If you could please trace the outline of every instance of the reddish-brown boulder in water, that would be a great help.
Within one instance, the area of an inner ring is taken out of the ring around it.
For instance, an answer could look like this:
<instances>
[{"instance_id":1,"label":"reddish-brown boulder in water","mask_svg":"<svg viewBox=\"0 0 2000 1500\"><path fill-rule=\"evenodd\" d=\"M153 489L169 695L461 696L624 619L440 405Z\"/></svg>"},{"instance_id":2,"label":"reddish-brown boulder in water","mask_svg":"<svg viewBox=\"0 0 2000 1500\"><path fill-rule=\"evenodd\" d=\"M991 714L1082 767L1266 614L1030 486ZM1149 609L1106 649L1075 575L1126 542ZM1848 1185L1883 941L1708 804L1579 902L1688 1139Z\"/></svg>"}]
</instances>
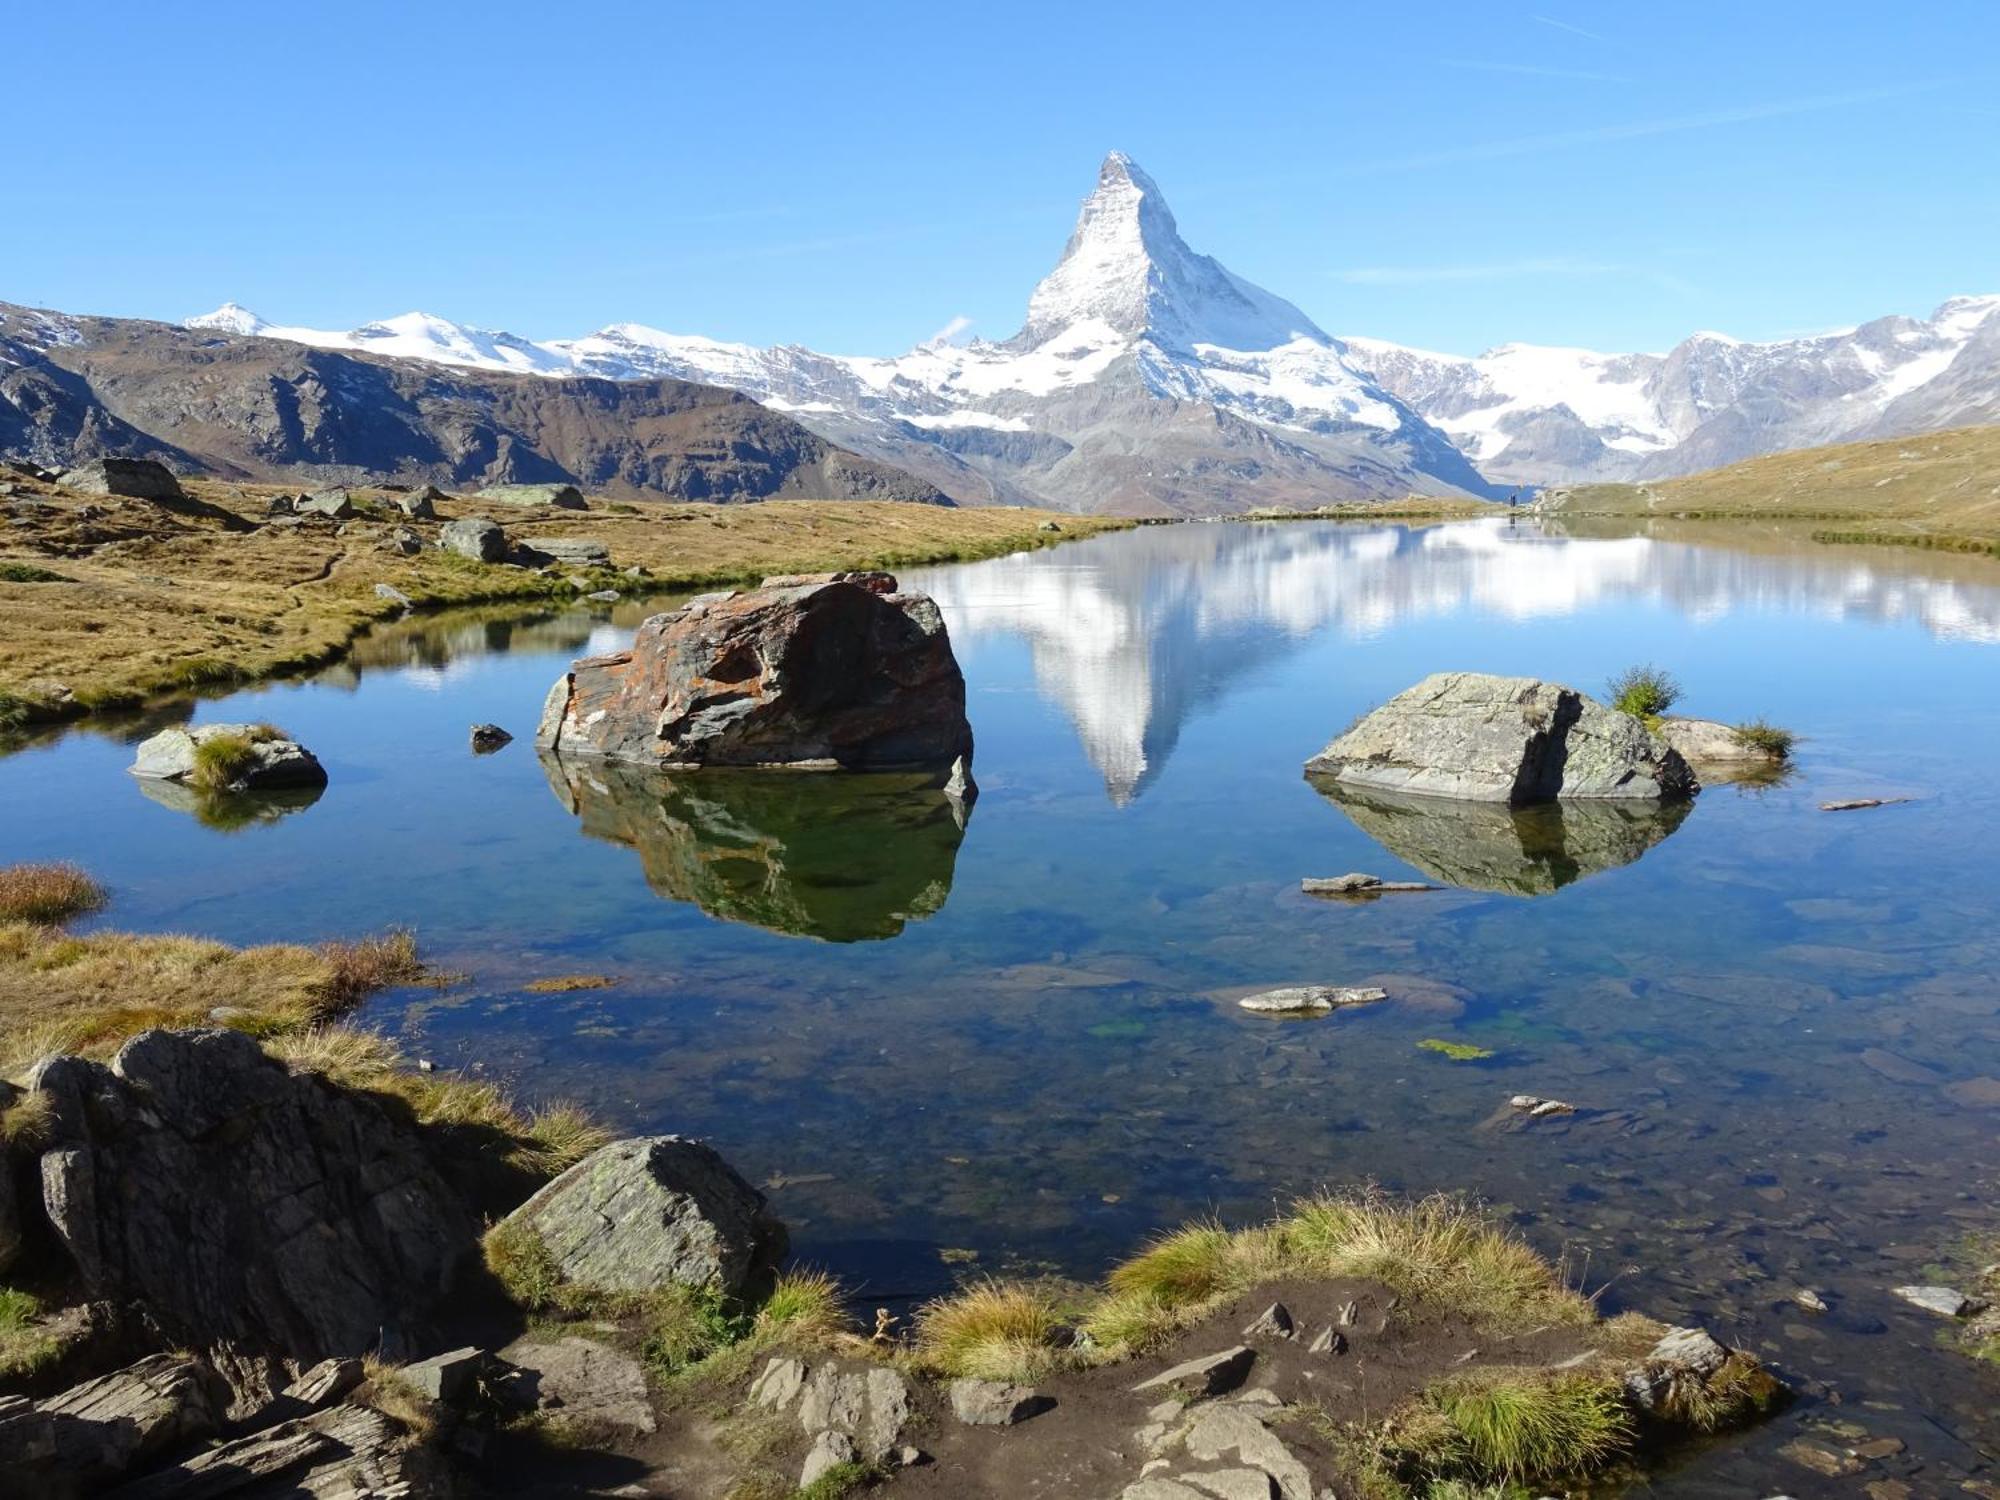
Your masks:
<instances>
[{"instance_id":1,"label":"reddish-brown boulder in water","mask_svg":"<svg viewBox=\"0 0 2000 1500\"><path fill-rule=\"evenodd\" d=\"M564 757L600 757L677 769L705 766L750 766L862 770L948 767L973 751L963 681L938 607L926 596L897 593L895 578L885 573L838 573L775 577L756 590L705 595L642 623L630 651L578 660L549 693L536 743Z\"/></svg>"}]
</instances>

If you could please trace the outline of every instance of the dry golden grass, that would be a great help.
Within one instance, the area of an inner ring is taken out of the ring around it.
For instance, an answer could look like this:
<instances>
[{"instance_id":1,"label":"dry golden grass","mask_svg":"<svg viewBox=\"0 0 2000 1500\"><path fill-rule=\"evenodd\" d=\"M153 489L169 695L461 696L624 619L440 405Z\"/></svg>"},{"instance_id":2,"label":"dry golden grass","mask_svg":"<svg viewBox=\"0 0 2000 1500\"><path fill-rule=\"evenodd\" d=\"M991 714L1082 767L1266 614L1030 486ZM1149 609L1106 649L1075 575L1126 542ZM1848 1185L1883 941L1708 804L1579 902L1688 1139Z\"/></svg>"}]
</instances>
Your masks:
<instances>
[{"instance_id":1,"label":"dry golden grass","mask_svg":"<svg viewBox=\"0 0 2000 1500\"><path fill-rule=\"evenodd\" d=\"M613 987L618 981L609 975L576 974L550 977L533 981L524 986L525 992L539 994L564 993Z\"/></svg>"},{"instance_id":2,"label":"dry golden grass","mask_svg":"<svg viewBox=\"0 0 2000 1500\"><path fill-rule=\"evenodd\" d=\"M981 1379L1032 1382L1045 1376L1062 1357L1052 1341L1063 1322L1061 1308L1049 1289L1034 1284L984 1279L923 1306L916 1315L916 1356L922 1365L945 1375Z\"/></svg>"},{"instance_id":3,"label":"dry golden grass","mask_svg":"<svg viewBox=\"0 0 2000 1500\"><path fill-rule=\"evenodd\" d=\"M1542 506L1561 516L1597 515L1812 521L1833 527L1826 539L1896 541L1920 544L2000 542L2000 427L1984 426L1774 454L1686 477L1631 485L1588 485L1552 488Z\"/></svg>"},{"instance_id":4,"label":"dry golden grass","mask_svg":"<svg viewBox=\"0 0 2000 1500\"><path fill-rule=\"evenodd\" d=\"M1050 513L1002 508L954 508L879 502L784 501L732 506L657 504L544 513L449 499L438 506L440 521L491 513L519 540L551 535L603 540L617 568L644 567L653 576L640 586L614 572L569 569L545 578L524 569L470 562L429 548L411 558L377 546L392 526L406 525L433 543L440 522L355 521L338 537L329 529L265 526L267 500L296 487L186 484L196 503L172 508L73 495L43 486L50 508L10 531L6 548L31 565L60 559L61 582L15 582L0 574L0 727L294 670L333 659L369 624L397 615L401 606L374 593L385 582L422 607L574 597L577 588L666 589L740 581L770 573L900 565L995 555L1129 524L1062 515L1059 535L1036 530ZM106 514L83 517L86 504Z\"/></svg>"},{"instance_id":5,"label":"dry golden grass","mask_svg":"<svg viewBox=\"0 0 2000 1500\"><path fill-rule=\"evenodd\" d=\"M0 922L60 924L104 906L107 896L102 886L75 864L59 863L18 864L0 869Z\"/></svg>"}]
</instances>

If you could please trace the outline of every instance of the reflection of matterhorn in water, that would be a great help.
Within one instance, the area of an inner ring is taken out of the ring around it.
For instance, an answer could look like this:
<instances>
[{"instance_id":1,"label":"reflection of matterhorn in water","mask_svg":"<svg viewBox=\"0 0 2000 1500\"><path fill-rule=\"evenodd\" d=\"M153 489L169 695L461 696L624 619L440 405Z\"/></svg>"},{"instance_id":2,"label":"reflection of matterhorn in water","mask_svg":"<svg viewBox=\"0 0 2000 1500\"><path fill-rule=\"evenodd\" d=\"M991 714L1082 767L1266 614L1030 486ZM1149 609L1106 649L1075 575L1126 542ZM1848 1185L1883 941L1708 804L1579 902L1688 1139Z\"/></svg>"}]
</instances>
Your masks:
<instances>
[{"instance_id":1,"label":"reflection of matterhorn in water","mask_svg":"<svg viewBox=\"0 0 2000 1500\"><path fill-rule=\"evenodd\" d=\"M909 571L903 584L936 598L958 643L997 633L1026 640L1039 689L1068 713L1113 802L1123 806L1157 777L1190 716L1220 699L1254 667L1330 628L1363 639L1412 619L1473 611L1513 620L1565 615L1607 598L1664 604L1701 619L1761 607L1885 622L1913 620L1937 635L2000 642L2000 589L1914 567L1902 559L1858 560L1852 549L1764 553L1689 546L1634 536L1610 539L1558 539L1529 522L1501 519L1416 529L1313 522L1184 524L1115 535L948 569Z\"/></svg>"}]
</instances>

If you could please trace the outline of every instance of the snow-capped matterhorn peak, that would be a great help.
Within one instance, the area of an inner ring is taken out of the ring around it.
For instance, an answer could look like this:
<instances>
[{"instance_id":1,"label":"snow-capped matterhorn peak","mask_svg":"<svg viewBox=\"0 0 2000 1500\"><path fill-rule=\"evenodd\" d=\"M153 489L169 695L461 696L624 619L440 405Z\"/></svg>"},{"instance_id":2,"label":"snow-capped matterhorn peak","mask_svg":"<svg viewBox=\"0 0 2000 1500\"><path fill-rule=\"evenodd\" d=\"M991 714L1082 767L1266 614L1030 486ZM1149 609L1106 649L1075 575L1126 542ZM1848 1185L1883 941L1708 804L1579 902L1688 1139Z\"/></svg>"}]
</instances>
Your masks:
<instances>
[{"instance_id":1,"label":"snow-capped matterhorn peak","mask_svg":"<svg viewBox=\"0 0 2000 1500\"><path fill-rule=\"evenodd\" d=\"M1096 322L1127 338L1147 337L1166 347L1185 350L1203 344L1244 351L1269 350L1303 338L1326 344L1332 341L1297 307L1236 277L1212 258L1193 252L1181 237L1175 218L1156 183L1125 153L1112 150L1101 166L1096 189L1086 198L1059 263L1031 294L1026 325L1013 342L1018 347L1034 348L1078 325Z\"/></svg>"}]
</instances>

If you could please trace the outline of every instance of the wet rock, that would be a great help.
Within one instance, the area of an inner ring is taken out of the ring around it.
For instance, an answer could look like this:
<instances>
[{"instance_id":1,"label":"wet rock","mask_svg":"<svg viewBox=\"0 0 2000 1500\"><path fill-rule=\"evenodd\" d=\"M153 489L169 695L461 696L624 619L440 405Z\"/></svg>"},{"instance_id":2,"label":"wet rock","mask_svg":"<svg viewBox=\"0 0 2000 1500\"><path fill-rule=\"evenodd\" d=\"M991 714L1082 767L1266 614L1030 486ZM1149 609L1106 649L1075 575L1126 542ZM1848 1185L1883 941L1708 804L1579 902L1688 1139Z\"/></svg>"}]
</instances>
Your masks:
<instances>
[{"instance_id":1,"label":"wet rock","mask_svg":"<svg viewBox=\"0 0 2000 1500\"><path fill-rule=\"evenodd\" d=\"M1839 812L1870 809L1909 803L1914 799L1905 796L1894 797L1847 799L1827 801L1820 804L1820 810L1824 812Z\"/></svg>"},{"instance_id":2,"label":"wet rock","mask_svg":"<svg viewBox=\"0 0 2000 1500\"><path fill-rule=\"evenodd\" d=\"M1909 1285L1892 1288L1893 1295L1914 1306L1946 1318L1958 1318L1979 1310L1981 1304L1953 1288L1931 1285Z\"/></svg>"},{"instance_id":3,"label":"wet rock","mask_svg":"<svg viewBox=\"0 0 2000 1500\"><path fill-rule=\"evenodd\" d=\"M199 748L217 738L234 738L248 743L248 754L241 772L227 787L209 790L240 792L323 786L327 780L326 772L315 756L296 741L269 732L264 726L249 724L211 724L191 728L169 727L140 743L130 773L143 779L185 782L196 770Z\"/></svg>"},{"instance_id":4,"label":"wet rock","mask_svg":"<svg viewBox=\"0 0 2000 1500\"><path fill-rule=\"evenodd\" d=\"M1564 1101L1523 1094L1511 1096L1508 1102L1511 1109L1527 1114L1532 1118L1538 1118L1575 1113L1575 1106Z\"/></svg>"},{"instance_id":5,"label":"wet rock","mask_svg":"<svg viewBox=\"0 0 2000 1500\"><path fill-rule=\"evenodd\" d=\"M1310 985L1279 988L1245 997L1238 1001L1239 1007L1256 1013L1275 1014L1301 1014L1330 1012L1337 1009L1379 1002L1388 998L1385 990L1373 987L1343 987Z\"/></svg>"},{"instance_id":6,"label":"wet rock","mask_svg":"<svg viewBox=\"0 0 2000 1500\"><path fill-rule=\"evenodd\" d=\"M532 483L528 484L505 484L489 486L477 492L476 499L518 506L537 506L573 510L587 509L583 495L576 486L562 483Z\"/></svg>"},{"instance_id":7,"label":"wet rock","mask_svg":"<svg viewBox=\"0 0 2000 1500\"><path fill-rule=\"evenodd\" d=\"M57 481L62 487L75 492L153 500L184 499L184 494L174 474L165 465L153 460L111 457L91 460L62 473Z\"/></svg>"},{"instance_id":8,"label":"wet rock","mask_svg":"<svg viewBox=\"0 0 2000 1500\"><path fill-rule=\"evenodd\" d=\"M1295 1324L1289 1311L1281 1302L1274 1302L1243 1330L1244 1338L1268 1337L1286 1339L1294 1338Z\"/></svg>"},{"instance_id":9,"label":"wet rock","mask_svg":"<svg viewBox=\"0 0 2000 1500\"><path fill-rule=\"evenodd\" d=\"M1825 1313L1829 1306L1822 1296L1812 1289L1802 1288L1793 1294L1792 1300L1801 1308L1811 1313Z\"/></svg>"},{"instance_id":10,"label":"wet rock","mask_svg":"<svg viewBox=\"0 0 2000 1500\"><path fill-rule=\"evenodd\" d=\"M949 1394L954 1414L961 1423L977 1426L1013 1426L1053 1406L1054 1402L1023 1385L976 1379L958 1379L950 1383Z\"/></svg>"},{"instance_id":11,"label":"wet rock","mask_svg":"<svg viewBox=\"0 0 2000 1500\"><path fill-rule=\"evenodd\" d=\"M713 1289L735 1297L769 1274L782 1258L787 1242L783 1226L766 1211L765 1200L708 1145L674 1135L631 1138L604 1146L548 1183L503 1221L539 1237L567 1282L588 1290L642 1292L672 1285Z\"/></svg>"},{"instance_id":12,"label":"wet rock","mask_svg":"<svg viewBox=\"0 0 2000 1500\"><path fill-rule=\"evenodd\" d=\"M148 1031L126 1043L109 1065L58 1057L39 1066L31 1082L48 1099L50 1147L40 1159L44 1209L54 1232L93 1295L140 1307L164 1338L184 1348L205 1349L241 1394L267 1394L289 1382L277 1363L379 1352L400 1358L425 1334L430 1311L448 1290L456 1267L478 1242L478 1219L438 1174L414 1127L363 1095L290 1071L233 1031Z\"/></svg>"},{"instance_id":13,"label":"wet rock","mask_svg":"<svg viewBox=\"0 0 2000 1500\"><path fill-rule=\"evenodd\" d=\"M474 724L470 730L470 741L472 749L478 754L489 754L502 748L513 740L511 734L499 726L491 723Z\"/></svg>"},{"instance_id":14,"label":"wet rock","mask_svg":"<svg viewBox=\"0 0 2000 1500\"><path fill-rule=\"evenodd\" d=\"M937 606L926 597L880 592L862 582L838 580L704 597L644 622L630 651L577 661L551 691L537 743L566 757L602 757L667 768L731 765L853 770L946 767L973 752L964 683Z\"/></svg>"},{"instance_id":15,"label":"wet rock","mask_svg":"<svg viewBox=\"0 0 2000 1500\"><path fill-rule=\"evenodd\" d=\"M1424 882L1391 881L1372 875L1360 873L1351 873L1331 878L1305 878L1300 881L1301 892L1310 895L1333 896L1368 896L1386 893L1431 891L1438 888Z\"/></svg>"},{"instance_id":16,"label":"wet rock","mask_svg":"<svg viewBox=\"0 0 2000 1500\"><path fill-rule=\"evenodd\" d=\"M1781 1456L1824 1477L1835 1478L1860 1472L1865 1464L1842 1448L1815 1438L1804 1437L1787 1444L1778 1450Z\"/></svg>"},{"instance_id":17,"label":"wet rock","mask_svg":"<svg viewBox=\"0 0 2000 1500\"><path fill-rule=\"evenodd\" d=\"M1173 1389L1192 1396L1215 1396L1231 1390L1242 1383L1255 1359L1255 1352L1247 1346L1237 1346L1211 1355L1195 1358L1174 1366L1132 1387L1133 1392Z\"/></svg>"},{"instance_id":18,"label":"wet rock","mask_svg":"<svg viewBox=\"0 0 2000 1500\"><path fill-rule=\"evenodd\" d=\"M633 1433L653 1433L657 1427L645 1372L636 1359L594 1339L568 1335L552 1341L521 1340L501 1351L499 1358L512 1369L507 1381L512 1400L561 1415L564 1419L592 1428L610 1427Z\"/></svg>"},{"instance_id":19,"label":"wet rock","mask_svg":"<svg viewBox=\"0 0 2000 1500\"><path fill-rule=\"evenodd\" d=\"M1637 718L1612 710L1569 688L1533 679L1443 672L1427 678L1364 717L1307 763L1307 770L1353 786L1430 796L1519 805L1564 798L1675 800L1693 796L1699 785L1683 757Z\"/></svg>"},{"instance_id":20,"label":"wet rock","mask_svg":"<svg viewBox=\"0 0 2000 1500\"><path fill-rule=\"evenodd\" d=\"M481 518L466 518L445 523L440 529L439 544L441 549L472 560L484 563L499 563L505 559L509 550L508 541L502 528L492 520Z\"/></svg>"}]
</instances>

